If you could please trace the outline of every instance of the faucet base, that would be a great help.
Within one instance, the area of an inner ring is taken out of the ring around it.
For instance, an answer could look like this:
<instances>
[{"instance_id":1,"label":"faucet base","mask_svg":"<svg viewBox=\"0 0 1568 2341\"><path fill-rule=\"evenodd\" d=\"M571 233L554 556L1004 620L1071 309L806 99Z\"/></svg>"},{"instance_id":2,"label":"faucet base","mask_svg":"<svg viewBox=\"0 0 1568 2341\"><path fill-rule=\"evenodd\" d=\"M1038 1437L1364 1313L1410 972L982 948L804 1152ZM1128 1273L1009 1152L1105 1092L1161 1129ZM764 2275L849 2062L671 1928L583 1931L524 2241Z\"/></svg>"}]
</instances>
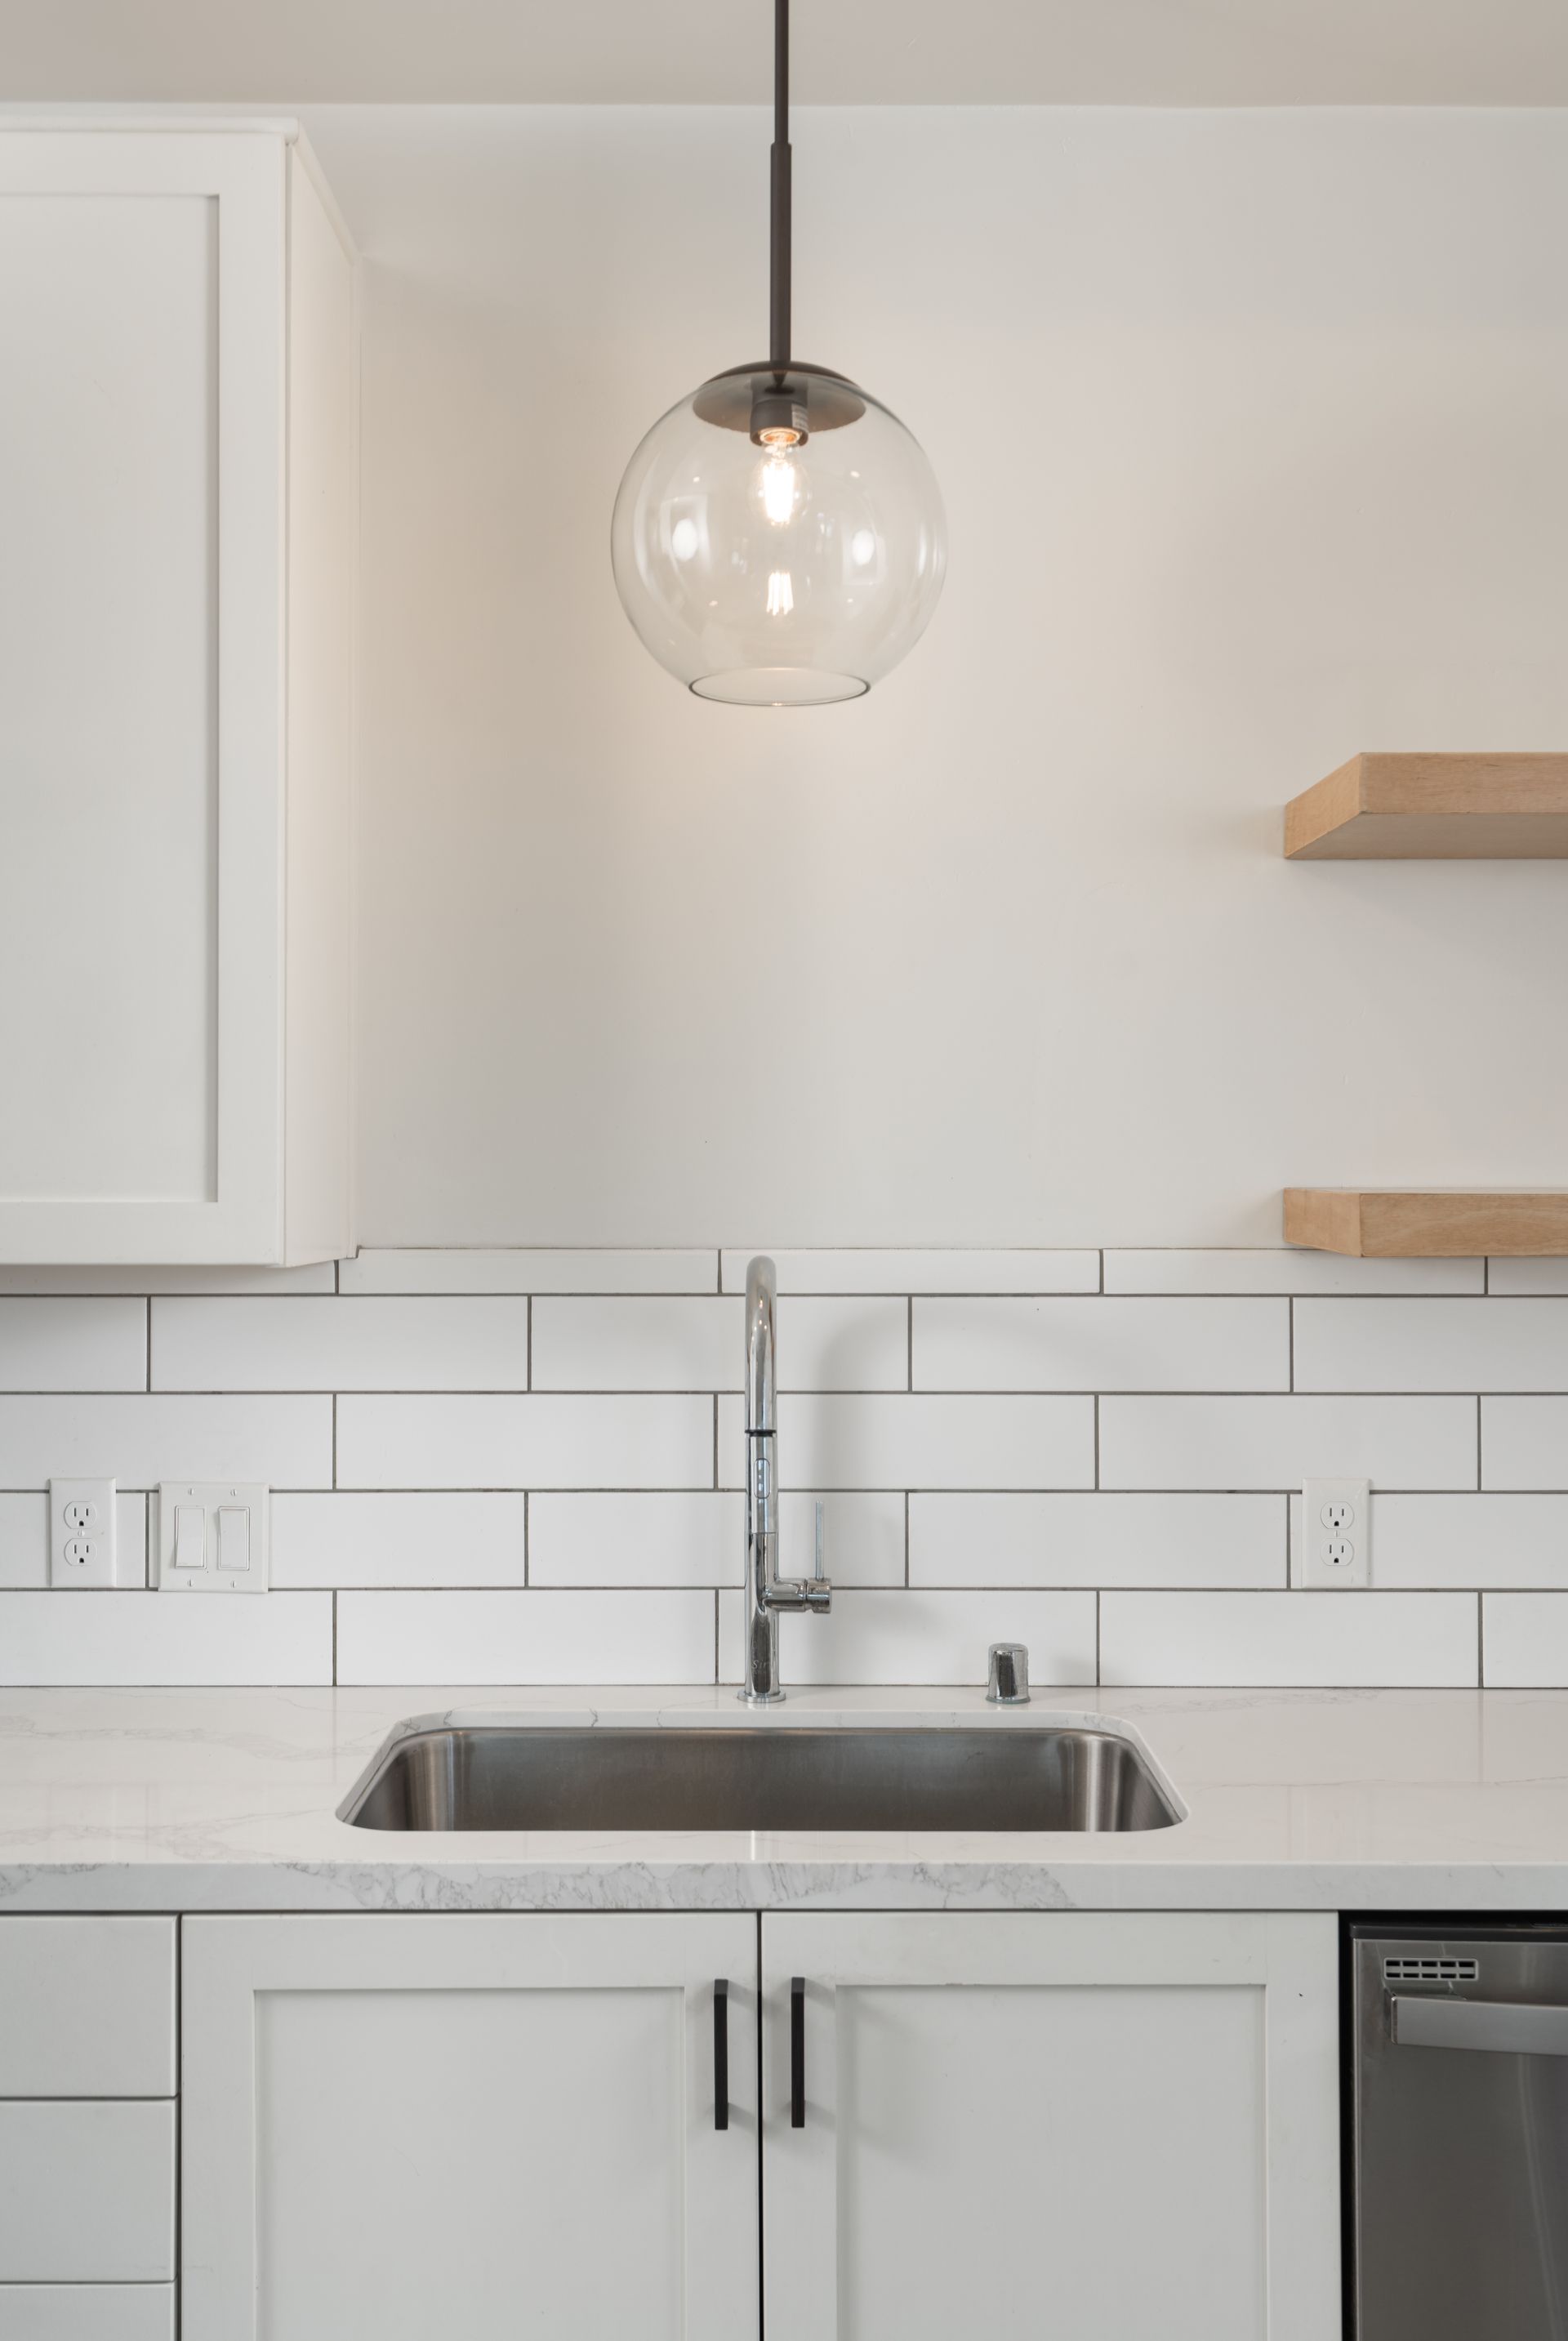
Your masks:
<instances>
[{"instance_id":1,"label":"faucet base","mask_svg":"<svg viewBox=\"0 0 1568 2341\"><path fill-rule=\"evenodd\" d=\"M753 1690L744 1685L738 1689L736 1696L739 1702L749 1707L764 1707L782 1703L788 1695L782 1688L766 1691Z\"/></svg>"}]
</instances>

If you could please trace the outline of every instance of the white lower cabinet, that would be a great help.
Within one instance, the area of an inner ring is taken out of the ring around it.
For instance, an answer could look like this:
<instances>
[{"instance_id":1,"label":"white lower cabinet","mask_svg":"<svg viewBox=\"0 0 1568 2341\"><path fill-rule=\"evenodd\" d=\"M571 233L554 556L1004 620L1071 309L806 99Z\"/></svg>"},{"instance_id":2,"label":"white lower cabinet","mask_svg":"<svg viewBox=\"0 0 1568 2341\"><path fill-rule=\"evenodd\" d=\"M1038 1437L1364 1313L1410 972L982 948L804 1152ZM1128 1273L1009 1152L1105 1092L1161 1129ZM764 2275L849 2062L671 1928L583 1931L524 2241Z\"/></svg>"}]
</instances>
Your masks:
<instances>
[{"instance_id":1,"label":"white lower cabinet","mask_svg":"<svg viewBox=\"0 0 1568 2341\"><path fill-rule=\"evenodd\" d=\"M1019 2341L1337 2341L1340 2331L1336 1922L1330 1916L1057 1914L780 1915L763 1921L765 2326L768 2341L947 2341L968 2332Z\"/></svg>"},{"instance_id":2,"label":"white lower cabinet","mask_svg":"<svg viewBox=\"0 0 1568 2341\"><path fill-rule=\"evenodd\" d=\"M973 2331L1021 2341L1338 2341L1337 1927L1326 1915L839 1914L490 1915L195 1918L184 1923L182 2341L425 2341L436 2331L474 2341L948 2341ZM728 2127L717 2127L720 2039L728 2046ZM758 1984L764 2027L759 2131Z\"/></svg>"},{"instance_id":3,"label":"white lower cabinet","mask_svg":"<svg viewBox=\"0 0 1568 2341\"><path fill-rule=\"evenodd\" d=\"M175 2341L175 2288L172 2284L157 2285L97 2284L0 2286L0 2333L6 2341Z\"/></svg>"},{"instance_id":4,"label":"white lower cabinet","mask_svg":"<svg viewBox=\"0 0 1568 2341\"><path fill-rule=\"evenodd\" d=\"M192 1918L184 1924L182 2341L428 2341L439 2335L483 2341L746 2341L758 2325L757 1920L745 1915L540 1915ZM727 1982L728 2127L717 2127L715 1983Z\"/></svg>"}]
</instances>

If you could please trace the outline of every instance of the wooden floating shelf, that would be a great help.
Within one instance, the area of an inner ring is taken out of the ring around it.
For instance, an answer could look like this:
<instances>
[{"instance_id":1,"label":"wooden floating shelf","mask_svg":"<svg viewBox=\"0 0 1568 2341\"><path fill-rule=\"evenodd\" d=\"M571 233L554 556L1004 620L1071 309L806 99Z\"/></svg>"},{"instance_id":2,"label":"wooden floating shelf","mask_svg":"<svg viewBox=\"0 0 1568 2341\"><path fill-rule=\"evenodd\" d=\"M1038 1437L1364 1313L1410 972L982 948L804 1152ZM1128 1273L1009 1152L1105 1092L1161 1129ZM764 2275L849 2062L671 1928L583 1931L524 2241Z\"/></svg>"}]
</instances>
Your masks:
<instances>
[{"instance_id":1,"label":"wooden floating shelf","mask_svg":"<svg viewBox=\"0 0 1568 2341\"><path fill-rule=\"evenodd\" d=\"M1367 1190L1349 1189L1300 1188L1285 1191L1284 1234L1287 1243L1358 1257L1568 1256L1568 1190Z\"/></svg>"},{"instance_id":2,"label":"wooden floating shelf","mask_svg":"<svg viewBox=\"0 0 1568 2341\"><path fill-rule=\"evenodd\" d=\"M1568 753L1363 753L1355 757L1291 802L1285 811L1285 855L1294 859L1503 859L1568 858Z\"/></svg>"}]
</instances>

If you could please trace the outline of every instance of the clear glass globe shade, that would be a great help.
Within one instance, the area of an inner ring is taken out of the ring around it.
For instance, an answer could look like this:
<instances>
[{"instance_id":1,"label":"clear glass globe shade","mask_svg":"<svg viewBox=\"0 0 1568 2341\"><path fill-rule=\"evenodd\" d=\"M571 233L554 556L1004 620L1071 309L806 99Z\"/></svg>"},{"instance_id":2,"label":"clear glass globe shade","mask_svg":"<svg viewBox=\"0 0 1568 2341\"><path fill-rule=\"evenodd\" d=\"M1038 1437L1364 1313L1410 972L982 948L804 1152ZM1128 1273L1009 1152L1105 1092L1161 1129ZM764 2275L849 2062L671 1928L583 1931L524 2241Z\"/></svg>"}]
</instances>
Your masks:
<instances>
[{"instance_id":1,"label":"clear glass globe shade","mask_svg":"<svg viewBox=\"0 0 1568 2341\"><path fill-rule=\"evenodd\" d=\"M799 707L858 697L902 660L927 626L940 593L946 561L945 520L936 480L918 441L879 401L823 369L791 365L787 381L803 392L809 428L804 444L758 446L749 434L754 399L779 379L762 365L712 378L663 415L635 450L618 493L612 524L612 569L625 612L653 658L700 696L738 704Z\"/></svg>"}]
</instances>

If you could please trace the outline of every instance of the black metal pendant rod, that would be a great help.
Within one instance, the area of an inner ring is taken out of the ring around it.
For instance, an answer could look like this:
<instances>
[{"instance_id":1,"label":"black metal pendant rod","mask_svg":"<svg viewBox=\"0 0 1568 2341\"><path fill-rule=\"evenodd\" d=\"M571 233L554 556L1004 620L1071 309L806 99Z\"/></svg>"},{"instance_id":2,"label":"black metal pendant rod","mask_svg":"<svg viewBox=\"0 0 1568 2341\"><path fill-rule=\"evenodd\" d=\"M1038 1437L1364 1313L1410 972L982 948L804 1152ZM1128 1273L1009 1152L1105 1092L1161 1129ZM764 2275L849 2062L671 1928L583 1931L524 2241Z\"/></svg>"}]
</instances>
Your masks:
<instances>
[{"instance_id":1,"label":"black metal pendant rod","mask_svg":"<svg viewBox=\"0 0 1568 2341\"><path fill-rule=\"evenodd\" d=\"M782 373L789 364L791 330L791 152L789 134L789 0L775 0L775 81L774 134L770 156L770 287L769 363L774 371Z\"/></svg>"}]
</instances>

